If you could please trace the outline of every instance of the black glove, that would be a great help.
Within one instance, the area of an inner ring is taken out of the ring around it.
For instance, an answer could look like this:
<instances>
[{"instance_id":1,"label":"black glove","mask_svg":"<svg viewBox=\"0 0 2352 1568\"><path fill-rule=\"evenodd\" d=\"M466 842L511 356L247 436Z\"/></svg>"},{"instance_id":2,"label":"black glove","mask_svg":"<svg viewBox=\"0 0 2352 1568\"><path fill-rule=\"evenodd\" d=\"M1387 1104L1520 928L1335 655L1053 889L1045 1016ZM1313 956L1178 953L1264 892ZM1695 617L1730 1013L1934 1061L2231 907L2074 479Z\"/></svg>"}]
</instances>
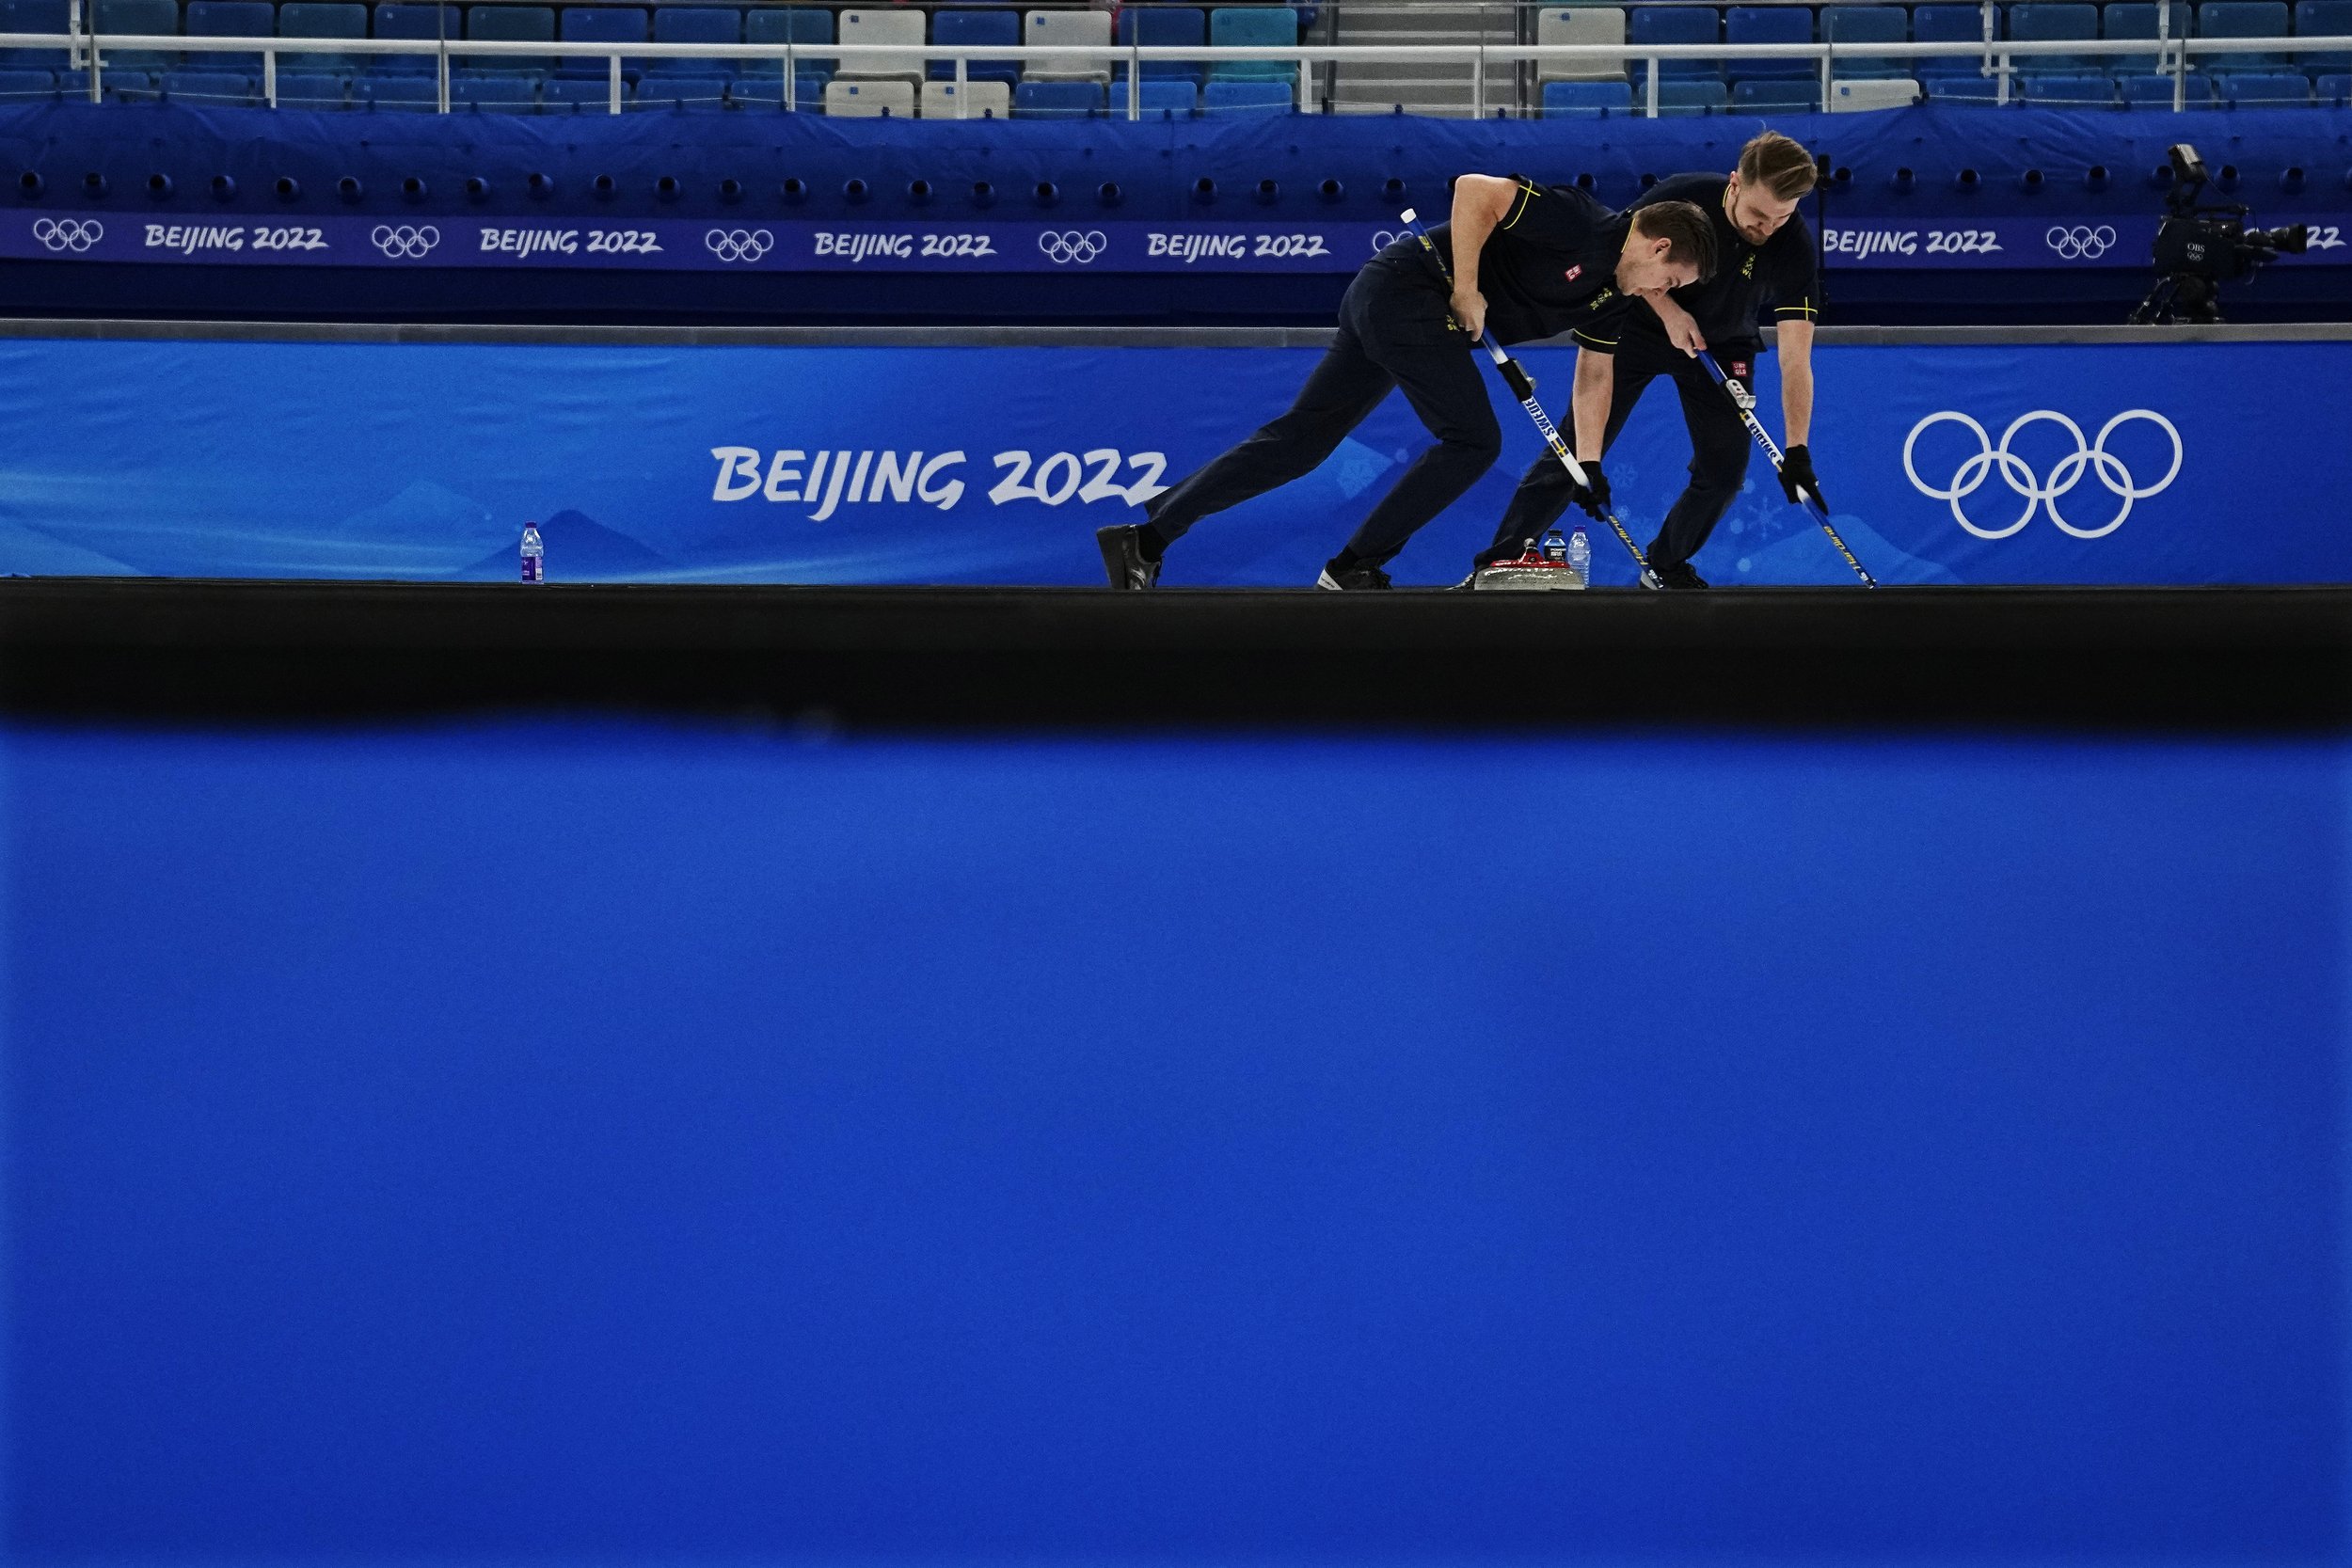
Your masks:
<instances>
[{"instance_id":1,"label":"black glove","mask_svg":"<svg viewBox=\"0 0 2352 1568\"><path fill-rule=\"evenodd\" d=\"M1815 475L1808 448L1803 444L1787 449L1777 476L1789 504L1800 504L1800 486L1808 491L1826 512L1828 508Z\"/></svg>"},{"instance_id":2,"label":"black glove","mask_svg":"<svg viewBox=\"0 0 2352 1568\"><path fill-rule=\"evenodd\" d=\"M1609 481L1597 461L1584 461L1580 464L1587 479L1587 484L1580 486L1572 485L1571 499L1596 520L1604 520L1611 508L1611 492Z\"/></svg>"}]
</instances>

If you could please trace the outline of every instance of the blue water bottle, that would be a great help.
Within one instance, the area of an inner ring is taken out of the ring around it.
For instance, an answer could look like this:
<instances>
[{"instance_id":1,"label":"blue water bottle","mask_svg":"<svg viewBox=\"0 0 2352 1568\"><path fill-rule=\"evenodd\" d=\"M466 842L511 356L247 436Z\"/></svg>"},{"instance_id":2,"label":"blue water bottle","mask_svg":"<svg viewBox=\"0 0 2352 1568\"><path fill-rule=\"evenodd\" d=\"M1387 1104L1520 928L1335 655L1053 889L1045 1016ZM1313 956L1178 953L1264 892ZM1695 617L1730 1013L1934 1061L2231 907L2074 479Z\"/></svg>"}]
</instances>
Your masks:
<instances>
[{"instance_id":1,"label":"blue water bottle","mask_svg":"<svg viewBox=\"0 0 2352 1568\"><path fill-rule=\"evenodd\" d=\"M542 538L533 522L527 521L521 536L520 550L520 581L527 583L541 583L544 579L544 546Z\"/></svg>"},{"instance_id":2,"label":"blue water bottle","mask_svg":"<svg viewBox=\"0 0 2352 1568\"><path fill-rule=\"evenodd\" d=\"M1580 587L1588 586L1591 547L1585 531L1581 526L1572 531L1567 546L1566 559Z\"/></svg>"}]
</instances>

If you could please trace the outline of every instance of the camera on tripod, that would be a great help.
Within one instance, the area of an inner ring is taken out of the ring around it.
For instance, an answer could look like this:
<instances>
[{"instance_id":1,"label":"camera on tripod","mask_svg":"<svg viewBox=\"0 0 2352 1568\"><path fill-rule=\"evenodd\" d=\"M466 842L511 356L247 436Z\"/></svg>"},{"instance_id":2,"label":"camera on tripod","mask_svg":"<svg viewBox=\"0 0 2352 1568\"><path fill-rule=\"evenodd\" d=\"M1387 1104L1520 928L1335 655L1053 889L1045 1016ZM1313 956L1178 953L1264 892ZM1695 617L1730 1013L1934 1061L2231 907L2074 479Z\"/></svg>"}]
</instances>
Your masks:
<instances>
[{"instance_id":1,"label":"camera on tripod","mask_svg":"<svg viewBox=\"0 0 2352 1568\"><path fill-rule=\"evenodd\" d=\"M2200 204L2199 198L2209 181L2208 171L2193 147L2185 143L2169 147L2167 157L2177 180L2166 198L2167 211L2153 246L2158 281L2128 319L2132 325L2221 322L2217 293L2221 283L2248 277L2282 253L2300 254L2307 248L2309 227L2299 224L2272 230L2249 229L2244 221L2251 210L2243 204Z\"/></svg>"}]
</instances>

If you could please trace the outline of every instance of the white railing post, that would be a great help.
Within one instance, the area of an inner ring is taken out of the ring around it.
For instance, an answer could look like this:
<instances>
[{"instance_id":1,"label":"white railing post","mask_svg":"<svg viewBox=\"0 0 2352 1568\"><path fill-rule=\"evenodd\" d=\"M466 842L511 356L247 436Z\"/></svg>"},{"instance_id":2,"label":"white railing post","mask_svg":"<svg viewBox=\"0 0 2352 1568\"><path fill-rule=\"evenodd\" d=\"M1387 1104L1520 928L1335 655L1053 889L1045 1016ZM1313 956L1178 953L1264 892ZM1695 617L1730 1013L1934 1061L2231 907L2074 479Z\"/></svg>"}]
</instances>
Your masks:
<instances>
[{"instance_id":1,"label":"white railing post","mask_svg":"<svg viewBox=\"0 0 2352 1568\"><path fill-rule=\"evenodd\" d=\"M1127 118L1132 121L1140 120L1139 69L1140 65L1139 45L1136 40L1139 34L1139 17L1137 17L1138 32L1131 36L1130 54L1130 71L1127 82Z\"/></svg>"},{"instance_id":2,"label":"white railing post","mask_svg":"<svg viewBox=\"0 0 2352 1568\"><path fill-rule=\"evenodd\" d=\"M2012 79L2012 56L2005 51L1998 55L1996 104L2007 105L2011 102Z\"/></svg>"},{"instance_id":3,"label":"white railing post","mask_svg":"<svg viewBox=\"0 0 2352 1568\"><path fill-rule=\"evenodd\" d=\"M795 57L796 41L788 31L784 64L785 76L783 101L787 113L797 112L796 98L797 75Z\"/></svg>"},{"instance_id":4,"label":"white railing post","mask_svg":"<svg viewBox=\"0 0 2352 1568\"><path fill-rule=\"evenodd\" d=\"M1820 68L1820 111L1828 113L1832 104L1833 78L1834 42L1824 40Z\"/></svg>"},{"instance_id":5,"label":"white railing post","mask_svg":"<svg viewBox=\"0 0 2352 1568\"><path fill-rule=\"evenodd\" d=\"M956 119L968 119L968 58L960 53L954 59L954 90L957 100Z\"/></svg>"},{"instance_id":6,"label":"white railing post","mask_svg":"<svg viewBox=\"0 0 2352 1568\"><path fill-rule=\"evenodd\" d=\"M1472 96L1473 119L1485 119L1485 87L1486 66L1484 42L1478 46L1472 64L1473 72Z\"/></svg>"},{"instance_id":7,"label":"white railing post","mask_svg":"<svg viewBox=\"0 0 2352 1568\"><path fill-rule=\"evenodd\" d=\"M1645 118L1655 119L1660 117L1660 87L1661 64L1659 56L1651 55L1646 58Z\"/></svg>"},{"instance_id":8,"label":"white railing post","mask_svg":"<svg viewBox=\"0 0 2352 1568\"><path fill-rule=\"evenodd\" d=\"M437 43L437 112L445 115L451 112L450 63L446 37L444 35Z\"/></svg>"},{"instance_id":9,"label":"white railing post","mask_svg":"<svg viewBox=\"0 0 2352 1568\"><path fill-rule=\"evenodd\" d=\"M101 103L103 98L101 53L96 39L93 18L88 55L88 101L94 104Z\"/></svg>"},{"instance_id":10,"label":"white railing post","mask_svg":"<svg viewBox=\"0 0 2352 1568\"><path fill-rule=\"evenodd\" d=\"M273 44L264 44L262 51L263 60L262 83L265 104L274 109L278 107L277 71L277 50Z\"/></svg>"},{"instance_id":11,"label":"white railing post","mask_svg":"<svg viewBox=\"0 0 2352 1568\"><path fill-rule=\"evenodd\" d=\"M622 113L623 107L622 94L623 81L621 57L617 50L609 57L608 82L609 97L609 114L616 116Z\"/></svg>"}]
</instances>

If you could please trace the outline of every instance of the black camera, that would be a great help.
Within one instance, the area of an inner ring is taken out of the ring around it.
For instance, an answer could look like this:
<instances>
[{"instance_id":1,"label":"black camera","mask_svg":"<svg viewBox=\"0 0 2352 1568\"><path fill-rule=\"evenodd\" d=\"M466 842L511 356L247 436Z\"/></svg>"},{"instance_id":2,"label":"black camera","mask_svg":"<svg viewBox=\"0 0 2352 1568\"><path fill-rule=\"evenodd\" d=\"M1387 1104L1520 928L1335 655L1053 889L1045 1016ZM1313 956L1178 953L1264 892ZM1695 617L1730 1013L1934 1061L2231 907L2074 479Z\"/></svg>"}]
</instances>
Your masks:
<instances>
[{"instance_id":1,"label":"black camera","mask_svg":"<svg viewBox=\"0 0 2352 1568\"><path fill-rule=\"evenodd\" d=\"M2251 210L2241 204L2201 204L2199 198L2209 182L2208 171L2193 147L2185 143L2169 148L2168 157L2175 181L2166 201L2167 213L2153 244L2153 262L2159 280L2128 319L2132 325L2221 322L2218 300L2219 284L2247 277L2282 253L2300 254L2307 248L2308 227L2300 224L2271 230L2249 229L2244 221Z\"/></svg>"}]
</instances>

